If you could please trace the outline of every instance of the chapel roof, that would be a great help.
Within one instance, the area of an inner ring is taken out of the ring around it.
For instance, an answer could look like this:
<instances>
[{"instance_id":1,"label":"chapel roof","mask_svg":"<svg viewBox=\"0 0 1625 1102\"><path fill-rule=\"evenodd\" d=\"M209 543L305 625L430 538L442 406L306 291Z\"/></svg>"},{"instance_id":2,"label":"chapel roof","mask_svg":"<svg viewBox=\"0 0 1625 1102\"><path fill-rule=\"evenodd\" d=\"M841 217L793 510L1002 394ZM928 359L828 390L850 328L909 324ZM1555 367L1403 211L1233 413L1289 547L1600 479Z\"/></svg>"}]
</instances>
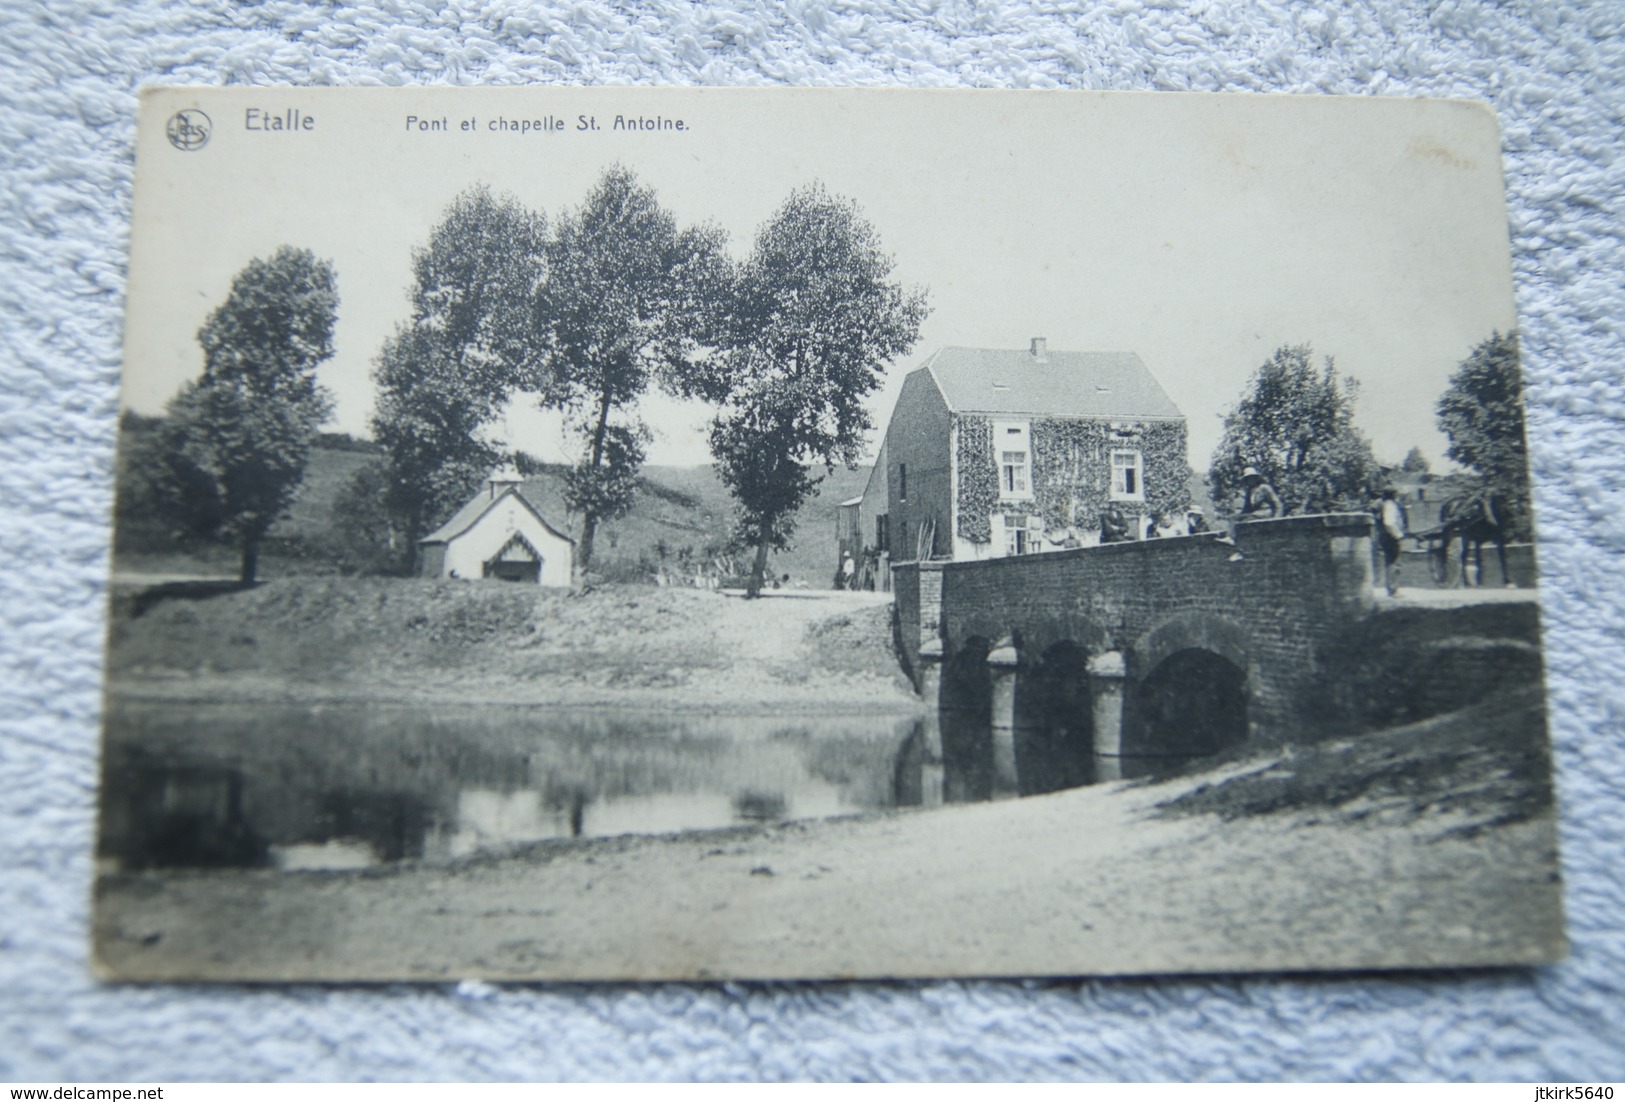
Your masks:
<instances>
[{"instance_id":1,"label":"chapel roof","mask_svg":"<svg viewBox=\"0 0 1625 1102\"><path fill-rule=\"evenodd\" d=\"M488 488L479 491L448 520L434 531L420 540L420 544L447 543L463 534L478 523L480 519L502 499L510 495L516 497L525 507L547 530L571 543L575 541L552 526L519 488L510 486L494 496Z\"/></svg>"}]
</instances>

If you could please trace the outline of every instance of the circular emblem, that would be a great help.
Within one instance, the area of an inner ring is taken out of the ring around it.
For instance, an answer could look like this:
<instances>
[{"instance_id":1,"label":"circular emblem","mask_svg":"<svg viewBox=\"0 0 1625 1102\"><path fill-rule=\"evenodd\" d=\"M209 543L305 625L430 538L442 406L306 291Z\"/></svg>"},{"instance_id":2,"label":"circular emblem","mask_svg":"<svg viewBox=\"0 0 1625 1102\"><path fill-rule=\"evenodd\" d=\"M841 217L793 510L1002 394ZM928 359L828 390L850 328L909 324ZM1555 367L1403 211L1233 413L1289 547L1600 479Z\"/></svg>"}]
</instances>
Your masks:
<instances>
[{"instance_id":1,"label":"circular emblem","mask_svg":"<svg viewBox=\"0 0 1625 1102\"><path fill-rule=\"evenodd\" d=\"M206 113L198 109L183 109L171 116L167 123L166 132L169 141L175 148L185 151L194 151L200 149L208 142L212 128L211 120Z\"/></svg>"}]
</instances>

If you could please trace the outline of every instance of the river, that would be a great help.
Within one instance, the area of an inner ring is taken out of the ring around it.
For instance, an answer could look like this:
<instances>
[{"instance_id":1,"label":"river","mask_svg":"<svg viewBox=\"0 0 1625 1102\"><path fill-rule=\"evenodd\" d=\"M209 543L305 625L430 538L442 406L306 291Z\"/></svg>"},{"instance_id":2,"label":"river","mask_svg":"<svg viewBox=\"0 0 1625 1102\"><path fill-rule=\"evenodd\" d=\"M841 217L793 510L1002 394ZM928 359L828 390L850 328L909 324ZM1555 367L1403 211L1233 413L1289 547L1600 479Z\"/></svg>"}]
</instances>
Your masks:
<instances>
[{"instance_id":1,"label":"river","mask_svg":"<svg viewBox=\"0 0 1625 1102\"><path fill-rule=\"evenodd\" d=\"M115 700L109 703L98 852L104 871L157 867L359 868L400 861L445 862L551 839L668 833L743 824L850 815L917 801L916 786L898 784L899 756L918 723L911 717L717 717L591 712L532 706L257 705Z\"/></svg>"}]
</instances>

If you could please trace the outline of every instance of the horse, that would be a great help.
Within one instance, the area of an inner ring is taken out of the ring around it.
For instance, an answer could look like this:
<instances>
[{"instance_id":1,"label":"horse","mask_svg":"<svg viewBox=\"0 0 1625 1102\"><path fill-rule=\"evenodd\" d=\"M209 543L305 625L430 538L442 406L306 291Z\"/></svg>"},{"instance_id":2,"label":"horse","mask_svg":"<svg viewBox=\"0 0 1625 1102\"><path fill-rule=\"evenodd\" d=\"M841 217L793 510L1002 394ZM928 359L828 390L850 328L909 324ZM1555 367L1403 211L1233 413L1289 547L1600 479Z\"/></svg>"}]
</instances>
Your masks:
<instances>
[{"instance_id":1,"label":"horse","mask_svg":"<svg viewBox=\"0 0 1625 1102\"><path fill-rule=\"evenodd\" d=\"M1493 493L1481 491L1450 498L1441 507L1439 522L1446 556L1452 539L1461 538L1461 581L1464 586L1484 585L1482 548L1485 542L1494 542L1504 587L1512 587L1506 556L1505 515L1504 500ZM1469 572L1469 560L1475 568Z\"/></svg>"}]
</instances>

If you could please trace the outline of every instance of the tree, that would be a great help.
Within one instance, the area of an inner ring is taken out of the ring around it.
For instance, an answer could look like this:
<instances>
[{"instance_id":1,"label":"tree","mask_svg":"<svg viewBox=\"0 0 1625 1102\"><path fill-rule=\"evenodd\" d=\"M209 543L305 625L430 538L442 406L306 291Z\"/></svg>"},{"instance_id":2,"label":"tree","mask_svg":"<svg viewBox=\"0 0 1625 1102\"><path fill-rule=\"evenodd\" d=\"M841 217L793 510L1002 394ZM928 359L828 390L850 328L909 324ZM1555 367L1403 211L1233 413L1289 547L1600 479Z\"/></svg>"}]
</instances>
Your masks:
<instances>
[{"instance_id":1,"label":"tree","mask_svg":"<svg viewBox=\"0 0 1625 1102\"><path fill-rule=\"evenodd\" d=\"M679 230L675 218L661 207L653 190L640 185L632 171L617 165L604 172L580 208L560 216L547 247L548 277L537 295L536 317L542 350L530 385L544 407L561 408L582 443L582 456L566 477L566 504L581 517L575 564L578 580L591 564L599 524L625 514L633 503L650 430L629 411L655 380L676 395L708 393L706 378L696 374L696 364L713 338L730 276L723 231L709 225Z\"/></svg>"},{"instance_id":2,"label":"tree","mask_svg":"<svg viewBox=\"0 0 1625 1102\"><path fill-rule=\"evenodd\" d=\"M379 390L370 426L387 464L385 496L404 570L415 570L419 540L465 501L496 462L498 453L483 432L504 406L538 351L530 324L534 296L545 272L546 220L508 196L496 197L482 184L455 197L424 247L413 251L412 316L386 340L375 361L373 378Z\"/></svg>"},{"instance_id":3,"label":"tree","mask_svg":"<svg viewBox=\"0 0 1625 1102\"><path fill-rule=\"evenodd\" d=\"M1209 478L1211 498L1220 506L1241 496L1244 469L1255 466L1280 494L1287 513L1311 513L1364 509L1377 487L1380 474L1368 441L1353 425L1353 411L1358 385L1353 378L1338 379L1333 358L1327 357L1321 370L1314 370L1310 345L1282 346L1252 376L1246 393L1224 420L1224 433L1213 458Z\"/></svg>"},{"instance_id":4,"label":"tree","mask_svg":"<svg viewBox=\"0 0 1625 1102\"><path fill-rule=\"evenodd\" d=\"M388 507L389 475L386 464L381 459L372 459L361 466L339 491L331 506L323 541L325 551L342 574L390 575L401 569L400 531Z\"/></svg>"},{"instance_id":5,"label":"tree","mask_svg":"<svg viewBox=\"0 0 1625 1102\"><path fill-rule=\"evenodd\" d=\"M1425 475L1430 473L1430 465L1419 446L1413 446L1405 456L1400 468L1404 473Z\"/></svg>"},{"instance_id":6,"label":"tree","mask_svg":"<svg viewBox=\"0 0 1625 1102\"><path fill-rule=\"evenodd\" d=\"M1462 361L1437 405L1437 424L1450 441L1447 457L1475 471L1485 489L1500 498L1508 515L1504 521L1514 538L1529 538L1532 527L1520 360L1516 335L1495 333L1477 347Z\"/></svg>"},{"instance_id":7,"label":"tree","mask_svg":"<svg viewBox=\"0 0 1625 1102\"><path fill-rule=\"evenodd\" d=\"M710 443L721 477L736 500L738 538L757 549L747 595L760 594L769 550L787 548L797 510L818 483L812 466L855 465L871 422L863 400L880 385L888 363L910 351L928 311L924 289L907 289L889 279L894 264L855 201L830 195L817 183L794 191L759 232L752 252L739 273L722 354L716 359L729 393L711 428Z\"/></svg>"},{"instance_id":8,"label":"tree","mask_svg":"<svg viewBox=\"0 0 1625 1102\"><path fill-rule=\"evenodd\" d=\"M197 335L205 359L202 377L186 385L168 405L166 419L149 436L136 464L145 498L179 536L223 541L240 552L240 581L246 586L256 581L259 547L273 523L286 512L303 478L311 442L332 408L330 394L316 382L316 368L333 355L332 334L338 300L332 266L308 251L284 246L269 259L255 259L236 276L226 300L211 313Z\"/></svg>"}]
</instances>

